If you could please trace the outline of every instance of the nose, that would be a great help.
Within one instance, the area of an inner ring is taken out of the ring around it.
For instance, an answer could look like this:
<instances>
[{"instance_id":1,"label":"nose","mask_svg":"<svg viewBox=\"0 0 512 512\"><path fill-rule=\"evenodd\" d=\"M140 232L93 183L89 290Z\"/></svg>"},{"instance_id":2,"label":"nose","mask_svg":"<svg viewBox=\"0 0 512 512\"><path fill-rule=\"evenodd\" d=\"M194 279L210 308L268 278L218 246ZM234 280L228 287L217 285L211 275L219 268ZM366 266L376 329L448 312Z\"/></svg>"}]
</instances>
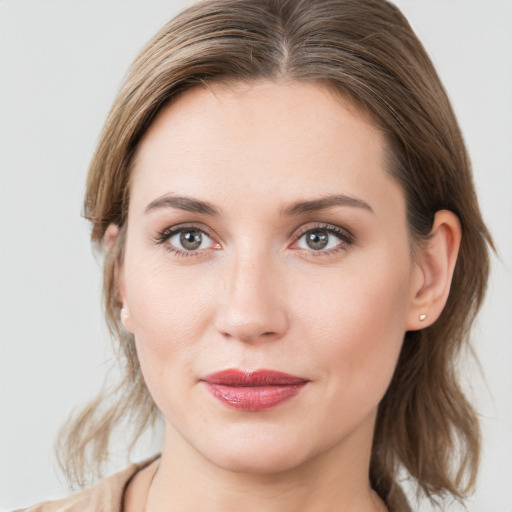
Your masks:
<instances>
[{"instance_id":1,"label":"nose","mask_svg":"<svg viewBox=\"0 0 512 512\"><path fill-rule=\"evenodd\" d=\"M277 265L271 262L271 258L265 255L259 256L253 256L236 258L224 278L216 319L216 329L226 338L231 338L246 343L253 343L265 341L276 340L282 337L288 328L288 318L286 310L285 293L285 284Z\"/></svg>"}]
</instances>

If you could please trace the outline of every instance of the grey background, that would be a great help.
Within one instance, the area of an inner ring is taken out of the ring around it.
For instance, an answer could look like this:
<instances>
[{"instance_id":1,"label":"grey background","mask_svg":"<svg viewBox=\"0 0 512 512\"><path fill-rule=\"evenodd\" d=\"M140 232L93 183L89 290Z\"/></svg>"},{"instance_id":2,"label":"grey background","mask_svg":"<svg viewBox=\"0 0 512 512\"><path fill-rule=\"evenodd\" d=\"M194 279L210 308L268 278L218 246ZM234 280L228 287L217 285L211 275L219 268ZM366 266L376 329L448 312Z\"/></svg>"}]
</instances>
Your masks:
<instances>
[{"instance_id":1,"label":"grey background","mask_svg":"<svg viewBox=\"0 0 512 512\"><path fill-rule=\"evenodd\" d=\"M66 495L68 491L55 474L51 448L58 428L70 410L96 392L112 359L100 309L100 272L89 245L87 224L80 216L86 169L104 119L128 65L148 38L186 2L181 0L1 0L0 5L0 509L22 507L44 499ZM512 270L512 0L402 0L398 2L429 51L448 90L463 129L474 165L475 179L483 214L497 242L500 259L495 258L489 293L473 337L485 378L471 362L463 370L468 392L474 397L482 419L485 446L477 493L468 504L469 512L512 512ZM122 468L127 461L117 453L110 471ZM135 456L141 458L152 453L153 448L141 444ZM431 510L424 504L421 511Z\"/></svg>"}]
</instances>

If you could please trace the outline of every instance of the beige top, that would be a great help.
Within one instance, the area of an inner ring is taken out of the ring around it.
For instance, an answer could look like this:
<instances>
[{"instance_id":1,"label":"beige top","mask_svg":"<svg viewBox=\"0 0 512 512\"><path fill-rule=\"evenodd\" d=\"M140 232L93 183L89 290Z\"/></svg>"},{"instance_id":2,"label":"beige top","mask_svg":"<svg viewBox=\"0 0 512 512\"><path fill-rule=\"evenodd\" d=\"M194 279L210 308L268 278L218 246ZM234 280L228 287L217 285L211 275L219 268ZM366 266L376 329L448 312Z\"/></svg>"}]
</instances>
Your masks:
<instances>
[{"instance_id":1,"label":"beige top","mask_svg":"<svg viewBox=\"0 0 512 512\"><path fill-rule=\"evenodd\" d=\"M100 481L98 484L83 490L67 498L56 500L46 501L17 512L122 512L122 504L125 489L132 478L136 474L154 461L155 457L137 464L132 464L128 468Z\"/></svg>"},{"instance_id":2,"label":"beige top","mask_svg":"<svg viewBox=\"0 0 512 512\"><path fill-rule=\"evenodd\" d=\"M123 499L126 487L134 476L153 462L158 457L155 457L137 464L133 464L126 469L111 476L101 481L97 484L81 491L67 498L56 500L46 501L17 512L123 512ZM398 486L394 486L394 492L384 501L390 512L412 512L403 493ZM156 465L153 472L156 472Z\"/></svg>"}]
</instances>

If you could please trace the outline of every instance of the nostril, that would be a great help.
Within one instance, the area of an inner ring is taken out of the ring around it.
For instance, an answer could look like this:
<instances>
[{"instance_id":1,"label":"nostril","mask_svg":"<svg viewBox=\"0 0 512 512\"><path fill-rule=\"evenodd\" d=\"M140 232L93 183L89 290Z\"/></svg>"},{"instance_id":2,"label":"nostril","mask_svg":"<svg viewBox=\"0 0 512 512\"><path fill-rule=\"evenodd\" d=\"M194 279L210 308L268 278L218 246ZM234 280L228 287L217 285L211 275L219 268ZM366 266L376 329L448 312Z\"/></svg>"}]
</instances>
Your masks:
<instances>
[{"instance_id":1,"label":"nostril","mask_svg":"<svg viewBox=\"0 0 512 512\"><path fill-rule=\"evenodd\" d=\"M225 337L234 339L246 343L253 343L264 340L269 341L279 336L277 331L263 331L260 326L254 325L237 325L222 331Z\"/></svg>"}]
</instances>

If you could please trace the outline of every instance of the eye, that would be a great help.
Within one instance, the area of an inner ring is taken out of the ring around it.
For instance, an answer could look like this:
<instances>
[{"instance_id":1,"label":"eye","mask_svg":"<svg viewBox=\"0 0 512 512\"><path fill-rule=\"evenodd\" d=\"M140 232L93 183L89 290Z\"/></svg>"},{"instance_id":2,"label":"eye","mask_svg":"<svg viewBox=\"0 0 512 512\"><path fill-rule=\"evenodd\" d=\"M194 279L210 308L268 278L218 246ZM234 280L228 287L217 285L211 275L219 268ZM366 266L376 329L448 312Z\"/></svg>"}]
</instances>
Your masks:
<instances>
[{"instance_id":1,"label":"eye","mask_svg":"<svg viewBox=\"0 0 512 512\"><path fill-rule=\"evenodd\" d=\"M179 250L194 251L204 249L210 246L212 241L204 232L196 228L186 228L188 229L183 229L177 232L168 238L168 243Z\"/></svg>"},{"instance_id":2,"label":"eye","mask_svg":"<svg viewBox=\"0 0 512 512\"><path fill-rule=\"evenodd\" d=\"M353 237L340 228L333 226L316 226L300 233L297 239L297 248L305 250L319 252L334 252L338 249L341 249L353 243Z\"/></svg>"},{"instance_id":3,"label":"eye","mask_svg":"<svg viewBox=\"0 0 512 512\"><path fill-rule=\"evenodd\" d=\"M155 242L160 245L164 245L167 250L178 256L192 256L200 253L206 249L219 249L220 245L213 240L204 230L194 226L174 226L166 229L157 236Z\"/></svg>"}]
</instances>

